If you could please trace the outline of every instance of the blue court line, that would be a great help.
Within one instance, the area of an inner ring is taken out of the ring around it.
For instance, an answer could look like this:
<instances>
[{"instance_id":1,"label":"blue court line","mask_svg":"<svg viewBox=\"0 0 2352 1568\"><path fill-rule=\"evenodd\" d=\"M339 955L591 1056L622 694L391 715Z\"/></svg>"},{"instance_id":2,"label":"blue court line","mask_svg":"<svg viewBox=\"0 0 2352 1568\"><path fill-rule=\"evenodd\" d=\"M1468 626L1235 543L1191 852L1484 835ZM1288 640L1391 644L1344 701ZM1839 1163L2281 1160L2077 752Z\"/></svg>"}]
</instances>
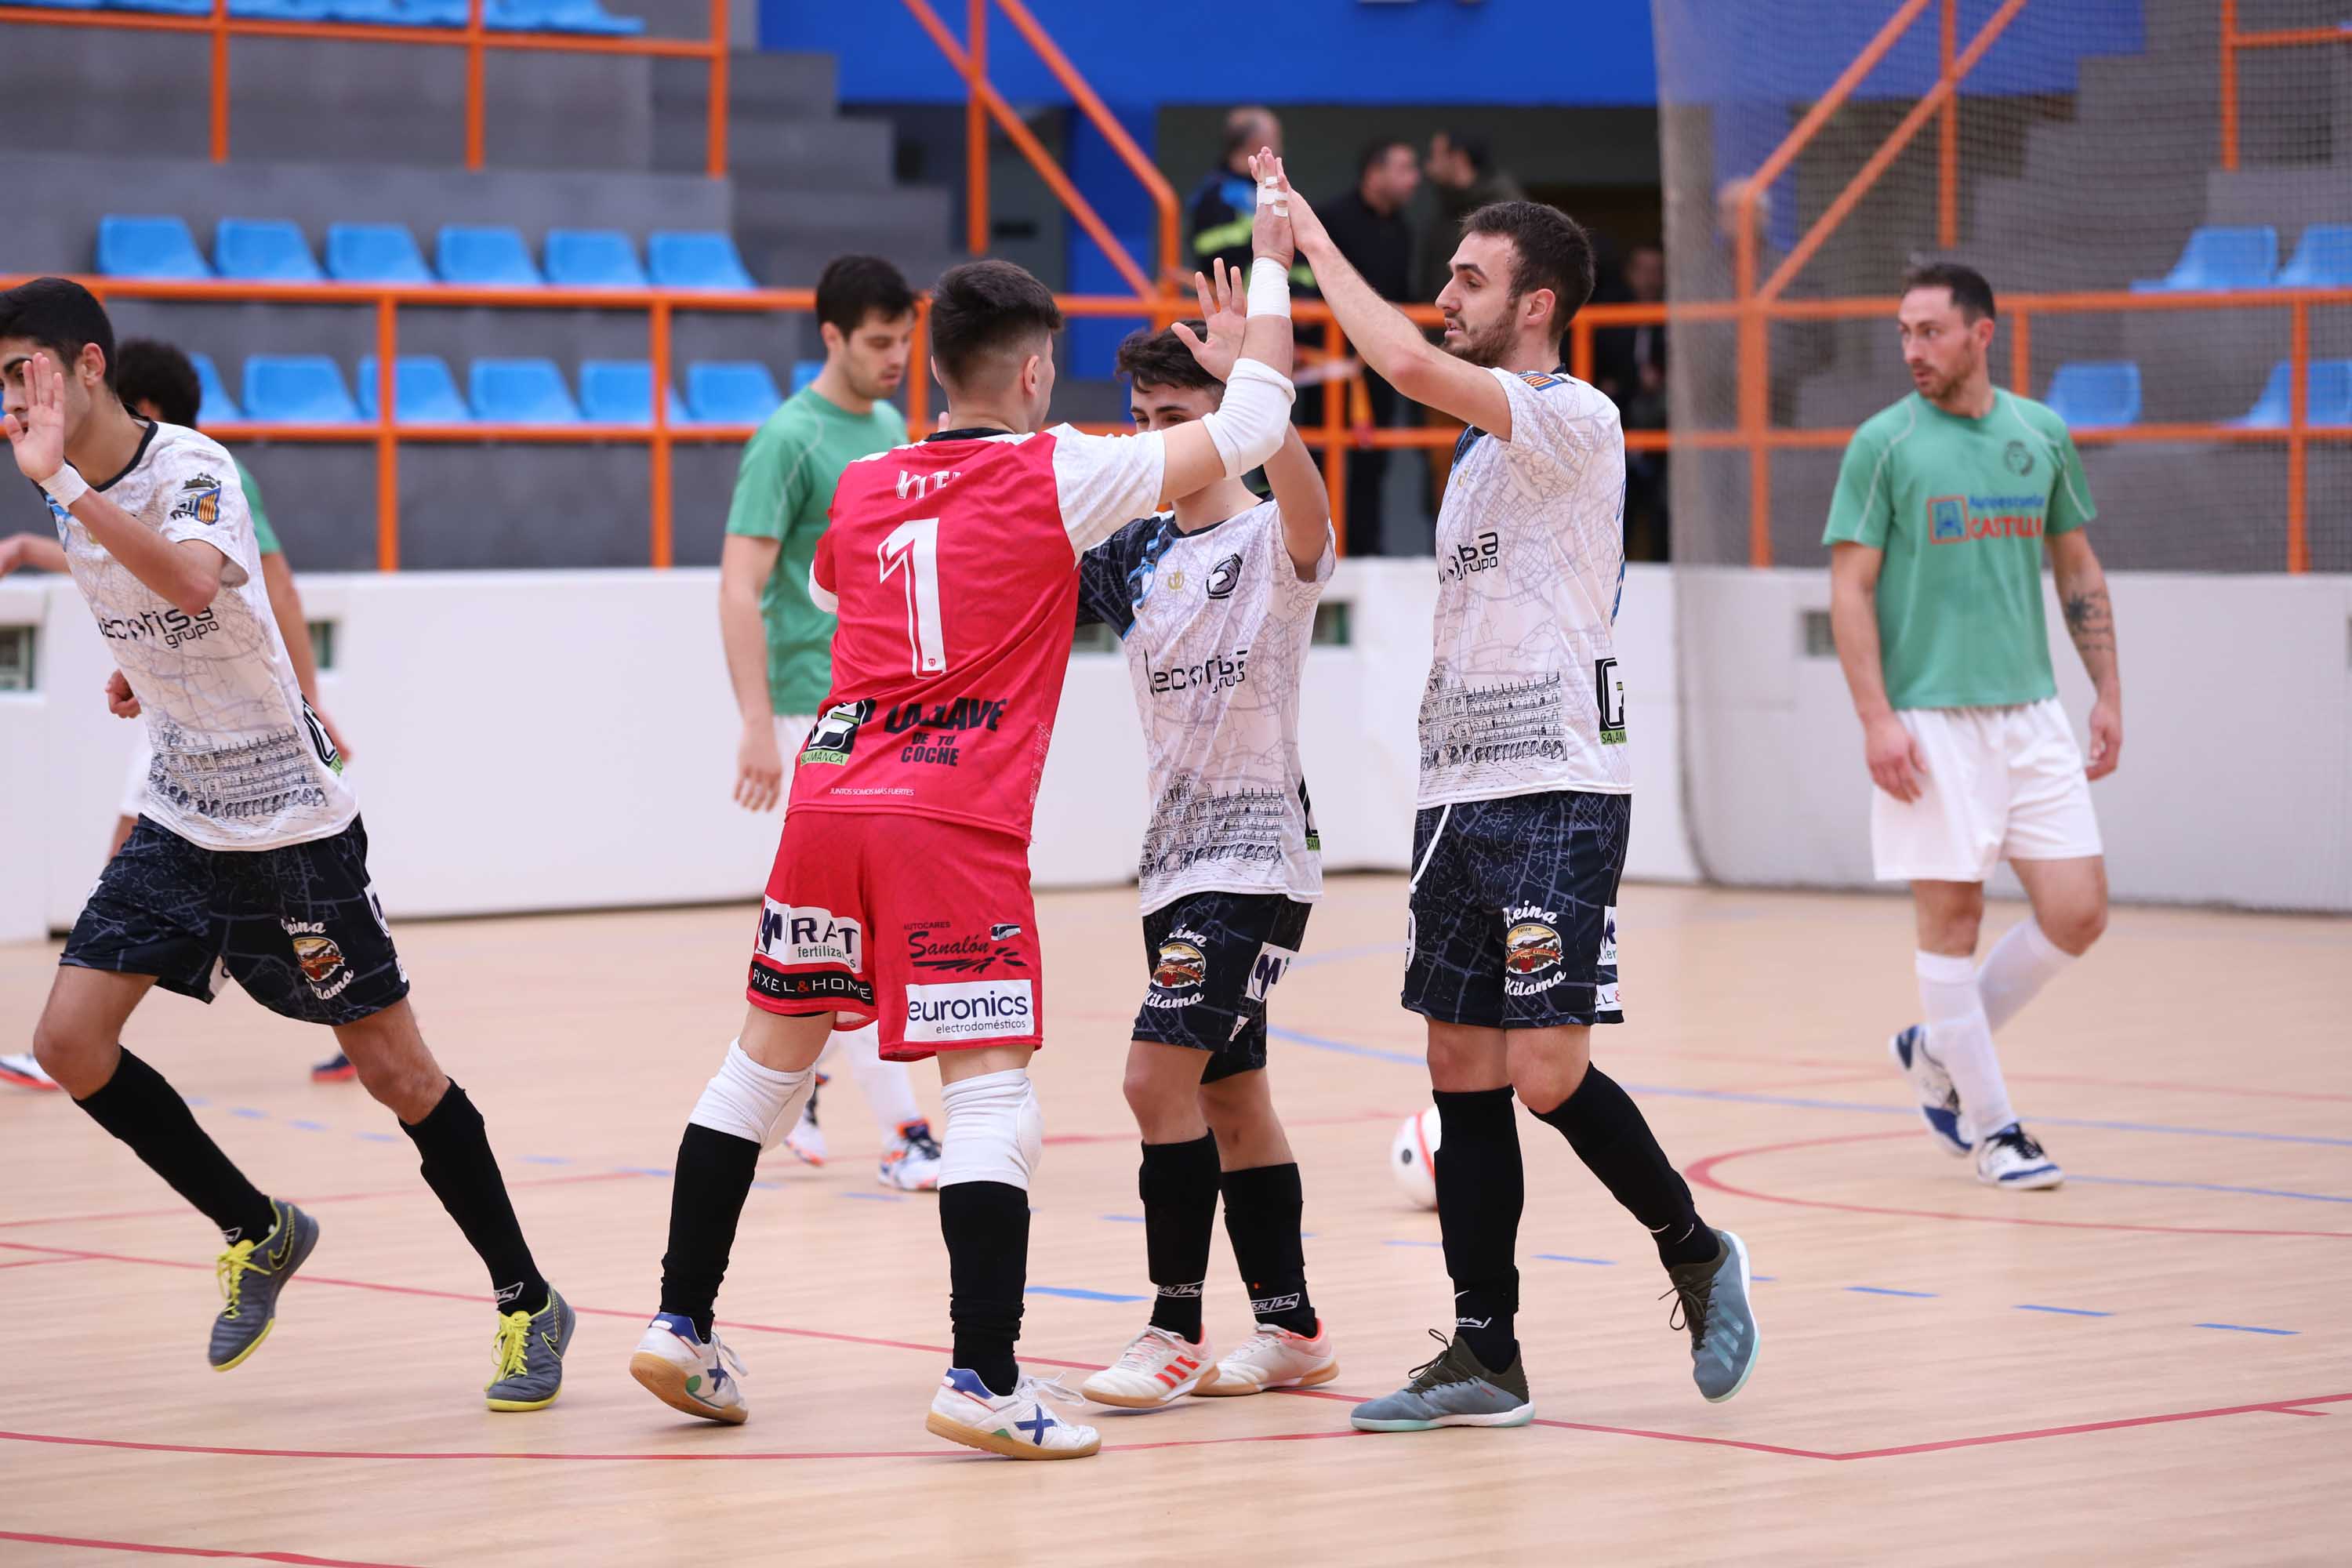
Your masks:
<instances>
[{"instance_id":1,"label":"blue court line","mask_svg":"<svg viewBox=\"0 0 2352 1568\"><path fill-rule=\"evenodd\" d=\"M2316 1194L2288 1190L2191 1182L2086 1175L2070 1173L2069 1179L2076 1182L2159 1188L2207 1191L2336 1204L2352 1205L2352 1196Z\"/></svg>"},{"instance_id":2,"label":"blue court line","mask_svg":"<svg viewBox=\"0 0 2352 1568\"><path fill-rule=\"evenodd\" d=\"M2294 1336L2301 1331L2265 1327L2216 1322L2201 1322L2192 1325L2199 1328L2228 1331L2275 1336Z\"/></svg>"},{"instance_id":3,"label":"blue court line","mask_svg":"<svg viewBox=\"0 0 2352 1568\"><path fill-rule=\"evenodd\" d=\"M522 1156L523 1163L550 1165L566 1165L573 1163L569 1157L537 1155Z\"/></svg>"},{"instance_id":4,"label":"blue court line","mask_svg":"<svg viewBox=\"0 0 2352 1568\"><path fill-rule=\"evenodd\" d=\"M231 1114L240 1118L251 1120L270 1120L270 1113L256 1108L247 1107L237 1107L231 1110Z\"/></svg>"},{"instance_id":5,"label":"blue court line","mask_svg":"<svg viewBox=\"0 0 2352 1568\"><path fill-rule=\"evenodd\" d=\"M204 1108L209 1104L208 1099L199 1096L183 1096L184 1103L194 1108Z\"/></svg>"},{"instance_id":6,"label":"blue court line","mask_svg":"<svg viewBox=\"0 0 2352 1568\"><path fill-rule=\"evenodd\" d=\"M1751 1282L1777 1282L1778 1277L1759 1274L1750 1274Z\"/></svg>"},{"instance_id":7,"label":"blue court line","mask_svg":"<svg viewBox=\"0 0 2352 1568\"><path fill-rule=\"evenodd\" d=\"M296 1120L287 1123L293 1129L310 1131L326 1131L331 1130L326 1124L312 1121Z\"/></svg>"},{"instance_id":8,"label":"blue court line","mask_svg":"<svg viewBox=\"0 0 2352 1568\"><path fill-rule=\"evenodd\" d=\"M891 1194L854 1191L835 1194L841 1198L866 1201L879 1201L896 1203L900 1203L906 1201L902 1196Z\"/></svg>"},{"instance_id":9,"label":"blue court line","mask_svg":"<svg viewBox=\"0 0 2352 1568\"><path fill-rule=\"evenodd\" d=\"M2105 1318L2113 1316L2113 1312L2030 1303L2021 1303L2014 1306L2013 1310L2093 1318Z\"/></svg>"},{"instance_id":10,"label":"blue court line","mask_svg":"<svg viewBox=\"0 0 2352 1568\"><path fill-rule=\"evenodd\" d=\"M352 1135L361 1140L377 1142L395 1142L399 1141L395 1135L389 1133L371 1131L357 1131Z\"/></svg>"},{"instance_id":11,"label":"blue court line","mask_svg":"<svg viewBox=\"0 0 2352 1568\"><path fill-rule=\"evenodd\" d=\"M1145 1216L1130 1215L1109 1214L1097 1216L1105 1222L1138 1224L1147 1223Z\"/></svg>"},{"instance_id":12,"label":"blue court line","mask_svg":"<svg viewBox=\"0 0 2352 1568\"><path fill-rule=\"evenodd\" d=\"M1909 1118L1916 1116L1916 1105L1890 1105L1747 1092L1625 1083L1623 1087L1637 1095ZM2352 1148L2352 1138L2071 1118L2035 1117L2036 1127L2057 1127L2346 1148ZM1313 1047L1355 1056L1418 1066L1424 1064L1423 1055L1380 1049L1276 1026L1268 1027L1272 1037Z\"/></svg>"},{"instance_id":13,"label":"blue court line","mask_svg":"<svg viewBox=\"0 0 2352 1568\"><path fill-rule=\"evenodd\" d=\"M1145 1296L1112 1293L1079 1289L1031 1285L1026 1288L1026 1294L1053 1296L1076 1300L1118 1303L1129 1303L1147 1300Z\"/></svg>"},{"instance_id":14,"label":"blue court line","mask_svg":"<svg viewBox=\"0 0 2352 1568\"><path fill-rule=\"evenodd\" d=\"M1614 1260L1556 1254L1536 1254L1535 1258L1539 1260L1559 1261L1593 1266L1614 1266Z\"/></svg>"},{"instance_id":15,"label":"blue court line","mask_svg":"<svg viewBox=\"0 0 2352 1568\"><path fill-rule=\"evenodd\" d=\"M1847 1292L1913 1299L1937 1299L1937 1293L1857 1285L1843 1287Z\"/></svg>"},{"instance_id":16,"label":"blue court line","mask_svg":"<svg viewBox=\"0 0 2352 1568\"><path fill-rule=\"evenodd\" d=\"M1442 1247L1444 1242L1424 1240L1391 1238L1384 1241L1384 1246L1412 1247Z\"/></svg>"},{"instance_id":17,"label":"blue court line","mask_svg":"<svg viewBox=\"0 0 2352 1568\"><path fill-rule=\"evenodd\" d=\"M674 1177L674 1171L665 1168L629 1166L615 1167L619 1173L666 1178Z\"/></svg>"}]
</instances>

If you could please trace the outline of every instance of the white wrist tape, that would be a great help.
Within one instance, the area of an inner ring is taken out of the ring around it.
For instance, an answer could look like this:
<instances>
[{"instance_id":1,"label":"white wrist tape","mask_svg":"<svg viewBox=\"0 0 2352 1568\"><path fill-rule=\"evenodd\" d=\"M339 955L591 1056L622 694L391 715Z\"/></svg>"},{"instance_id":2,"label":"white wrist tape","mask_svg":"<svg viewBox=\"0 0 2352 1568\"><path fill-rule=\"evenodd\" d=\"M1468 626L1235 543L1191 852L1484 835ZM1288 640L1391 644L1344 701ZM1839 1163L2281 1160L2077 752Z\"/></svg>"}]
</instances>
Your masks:
<instances>
[{"instance_id":1,"label":"white wrist tape","mask_svg":"<svg viewBox=\"0 0 2352 1568\"><path fill-rule=\"evenodd\" d=\"M1254 259L1248 281L1246 316L1279 316L1286 318L1291 314L1287 268L1273 258L1261 257Z\"/></svg>"},{"instance_id":2,"label":"white wrist tape","mask_svg":"<svg viewBox=\"0 0 2352 1568\"><path fill-rule=\"evenodd\" d=\"M1258 189L1258 199L1260 203L1271 205L1276 216L1286 217L1288 214L1287 203L1281 194L1281 186L1278 181L1271 177L1260 179Z\"/></svg>"},{"instance_id":3,"label":"white wrist tape","mask_svg":"<svg viewBox=\"0 0 2352 1568\"><path fill-rule=\"evenodd\" d=\"M1260 360L1239 359L1230 374L1221 405L1202 421L1223 461L1226 478L1238 478L1263 464L1281 448L1288 428L1290 407L1295 399L1294 384Z\"/></svg>"},{"instance_id":4,"label":"white wrist tape","mask_svg":"<svg viewBox=\"0 0 2352 1568\"><path fill-rule=\"evenodd\" d=\"M40 487L58 506L68 509L89 490L89 487L71 464L61 464L58 469L46 480L41 481Z\"/></svg>"}]
</instances>

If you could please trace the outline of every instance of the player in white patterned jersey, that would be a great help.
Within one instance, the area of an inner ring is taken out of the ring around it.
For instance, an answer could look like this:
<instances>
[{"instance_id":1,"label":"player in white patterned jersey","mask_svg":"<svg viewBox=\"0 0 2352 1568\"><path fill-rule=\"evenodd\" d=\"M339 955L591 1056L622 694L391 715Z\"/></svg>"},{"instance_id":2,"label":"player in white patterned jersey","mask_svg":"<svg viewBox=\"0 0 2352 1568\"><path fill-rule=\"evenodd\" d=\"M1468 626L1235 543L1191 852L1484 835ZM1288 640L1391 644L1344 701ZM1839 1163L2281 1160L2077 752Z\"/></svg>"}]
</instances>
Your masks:
<instances>
[{"instance_id":1,"label":"player in white patterned jersey","mask_svg":"<svg viewBox=\"0 0 2352 1568\"><path fill-rule=\"evenodd\" d=\"M1318 597L1335 563L1328 499L1318 471L1294 428L1265 469L1274 498L1262 503L1239 479L1223 479L1121 530L1082 560L1079 620L1107 623L1122 637L1148 752L1151 813L1139 870L1148 983L1128 1056L1124 1087L1142 1138L1139 1191L1154 1302L1148 1325L1080 1392L1107 1405L1150 1408L1192 1394L1242 1394L1327 1383L1339 1373L1329 1337L1306 1289L1299 1168L1274 1108L1266 1076L1266 995L1301 948L1310 901L1321 894L1319 849L1297 744L1300 683ZM1138 426L1161 431L1202 418L1216 408L1245 322L1235 284L1219 261L1216 291L1197 279L1205 321L1131 334L1117 355ZM1202 1294L1221 1189L1229 1235L1255 1317L1252 1332L1221 1362L1203 1330Z\"/></svg>"},{"instance_id":2,"label":"player in white patterned jersey","mask_svg":"<svg viewBox=\"0 0 2352 1568\"><path fill-rule=\"evenodd\" d=\"M535 1268L477 1110L426 1049L407 999L408 983L367 873L365 832L324 731L304 704L264 594L257 542L236 470L222 449L193 431L136 417L119 399L112 328L97 300L73 281L43 278L0 294L0 419L19 470L47 496L73 574L120 666L106 690L116 714L147 718L156 759L146 810L103 872L68 939L33 1043L40 1065L80 1107L223 1231L217 1270L225 1305L213 1322L206 1359L218 1371L242 1364L272 1329L278 1292L316 1245L319 1224L297 1206L261 1194L208 1136L165 1079L119 1043L125 1022L155 985L209 1003L216 965L272 1012L332 1028L371 1094L396 1114L421 1153L423 1175L488 1268L499 1312L491 1410L538 1410L555 1400L575 1315Z\"/></svg>"},{"instance_id":3,"label":"player in white patterned jersey","mask_svg":"<svg viewBox=\"0 0 2352 1568\"><path fill-rule=\"evenodd\" d=\"M1442 350L1364 284L1286 179L1277 176L1300 249L1358 354L1405 396L1463 419L1465 429L1437 523L1439 589L1433 661L1421 721L1423 763L1408 919L1404 1005L1427 1019L1429 1065L1444 1131L1436 1186L1455 1304L1455 1338L1399 1393L1358 1407L1353 1423L1370 1431L1524 1423L1534 1415L1512 1324L1518 1299L1514 1248L1524 1185L1512 1095L1555 1129L1654 1237L1690 1337L1694 1381L1711 1402L1736 1394L1753 1368L1757 1343L1744 1243L1700 1220L1688 1189L1629 1096L1591 1062L1591 1026L1619 1021L1615 910L1631 813L1623 701L1610 638L1622 570L1622 437L1612 405L1560 365L1560 341L1594 282L1590 237L1560 211L1532 202L1494 203L1469 215L1437 303L1446 324Z\"/></svg>"}]
</instances>

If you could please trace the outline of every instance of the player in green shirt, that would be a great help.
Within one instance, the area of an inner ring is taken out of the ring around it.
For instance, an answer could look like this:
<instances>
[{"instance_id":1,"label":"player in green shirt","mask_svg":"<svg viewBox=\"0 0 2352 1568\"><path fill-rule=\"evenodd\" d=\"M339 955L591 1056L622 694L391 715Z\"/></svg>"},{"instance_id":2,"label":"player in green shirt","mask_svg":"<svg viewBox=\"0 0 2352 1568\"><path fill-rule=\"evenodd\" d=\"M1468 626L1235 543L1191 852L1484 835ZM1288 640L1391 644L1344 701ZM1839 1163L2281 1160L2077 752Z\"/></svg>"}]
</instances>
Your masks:
<instances>
[{"instance_id":1,"label":"player in green shirt","mask_svg":"<svg viewBox=\"0 0 2352 1568\"><path fill-rule=\"evenodd\" d=\"M835 617L816 608L808 592L812 564L841 473L849 463L907 441L905 419L888 401L907 374L914 324L915 294L891 262L873 257L844 256L827 264L814 300L826 358L821 374L772 414L744 448L722 547L719 614L729 671L742 723L734 799L747 809L764 812L789 794L785 760L810 729L829 687ZM913 1095L908 1067L881 1060L874 1026L832 1037L825 1057L845 1051L883 1134L879 1181L904 1192L935 1190L940 1152ZM786 1145L809 1164L823 1163L825 1150L813 1093Z\"/></svg>"},{"instance_id":2,"label":"player in green shirt","mask_svg":"<svg viewBox=\"0 0 2352 1568\"><path fill-rule=\"evenodd\" d=\"M1974 1156L1978 1176L1992 1186L2029 1189L2058 1186L2063 1173L2017 1121L1994 1049L1992 1035L2104 931L2108 888L2088 783L2115 772L2122 741L2120 682L2114 623L2105 578L2084 529L2096 513L2064 423L2047 406L1994 388L1987 368L1997 309L1989 283L1969 268L1937 262L1908 274L1897 320L1915 393L1860 426L1845 454L1823 542L1832 548L1832 621L1840 657L1865 734L1876 876L1912 884L1917 931L1916 973L1926 1019L1895 1035L1889 1048L1916 1091L1931 1136L1951 1154ZM2044 618L2041 563L2046 548L2072 639L2095 686L2088 766L2057 700ZM1979 969L1975 963L1986 879L2001 858L2010 861L2032 903L2032 915L2005 933Z\"/></svg>"}]
</instances>

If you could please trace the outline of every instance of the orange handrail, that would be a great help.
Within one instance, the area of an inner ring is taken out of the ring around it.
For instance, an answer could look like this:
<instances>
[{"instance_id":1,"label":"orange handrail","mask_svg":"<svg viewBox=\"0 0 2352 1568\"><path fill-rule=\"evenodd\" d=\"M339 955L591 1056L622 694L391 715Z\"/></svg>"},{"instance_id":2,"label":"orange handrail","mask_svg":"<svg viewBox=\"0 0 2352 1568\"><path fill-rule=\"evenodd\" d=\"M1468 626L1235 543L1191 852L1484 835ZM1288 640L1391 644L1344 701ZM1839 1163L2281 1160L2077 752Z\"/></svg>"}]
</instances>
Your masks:
<instances>
[{"instance_id":1,"label":"orange handrail","mask_svg":"<svg viewBox=\"0 0 2352 1568\"><path fill-rule=\"evenodd\" d=\"M727 174L728 0L710 0L709 37L701 40L497 32L484 27L484 0L471 0L467 23L460 27L419 27L237 17L228 14L226 0L215 0L209 16L184 16L0 5L0 24L204 35L209 37L210 157L215 163L228 161L230 140L228 41L233 37L268 37L460 47L467 51L466 168L478 171L484 166L485 55L487 51L565 53L704 59L709 72L707 174L716 179Z\"/></svg>"},{"instance_id":2,"label":"orange handrail","mask_svg":"<svg viewBox=\"0 0 2352 1568\"><path fill-rule=\"evenodd\" d=\"M2239 94L2236 55L2240 49L2296 47L2352 42L2352 29L2342 26L2244 32L2239 29L2237 0L2220 0L2220 102L2221 168L2231 172L2239 168Z\"/></svg>"}]
</instances>

